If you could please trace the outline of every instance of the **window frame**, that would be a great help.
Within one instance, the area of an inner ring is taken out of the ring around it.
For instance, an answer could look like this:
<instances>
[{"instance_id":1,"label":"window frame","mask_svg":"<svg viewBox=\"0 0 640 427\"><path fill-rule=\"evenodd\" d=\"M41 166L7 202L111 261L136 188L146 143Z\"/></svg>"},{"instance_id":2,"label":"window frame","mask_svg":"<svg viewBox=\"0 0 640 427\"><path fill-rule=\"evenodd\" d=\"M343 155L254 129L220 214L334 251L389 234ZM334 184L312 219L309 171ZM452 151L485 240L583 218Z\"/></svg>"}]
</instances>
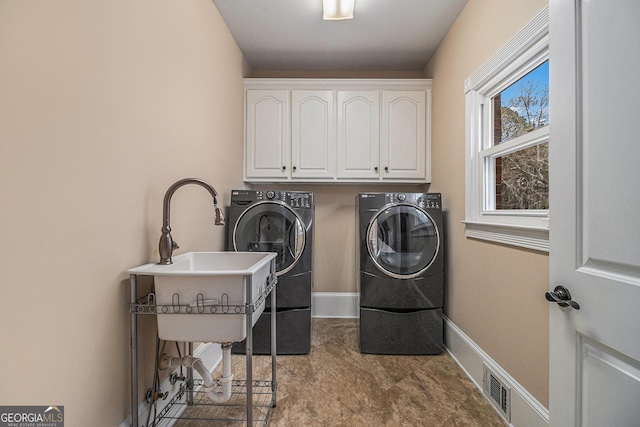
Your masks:
<instances>
[{"instance_id":1,"label":"window frame","mask_svg":"<svg viewBox=\"0 0 640 427\"><path fill-rule=\"evenodd\" d=\"M549 210L487 210L487 200L491 203L495 198L495 171L488 166L493 162L487 160L542 143L549 140L549 126L536 129L524 135L503 143L493 146L493 128L492 121L493 113L492 98L541 64L549 58L549 12L547 6L479 69L465 81L466 159L465 220L465 233L467 237L489 241L546 252L549 252Z\"/></svg>"}]
</instances>

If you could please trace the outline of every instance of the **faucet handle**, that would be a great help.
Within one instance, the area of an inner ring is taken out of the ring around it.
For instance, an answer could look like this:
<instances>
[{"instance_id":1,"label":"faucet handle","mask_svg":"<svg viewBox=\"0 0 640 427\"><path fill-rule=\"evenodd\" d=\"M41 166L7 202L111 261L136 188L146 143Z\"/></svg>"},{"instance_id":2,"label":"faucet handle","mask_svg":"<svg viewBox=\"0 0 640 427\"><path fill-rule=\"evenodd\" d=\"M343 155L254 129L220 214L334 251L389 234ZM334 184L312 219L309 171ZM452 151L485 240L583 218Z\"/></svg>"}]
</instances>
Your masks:
<instances>
[{"instance_id":1,"label":"faucet handle","mask_svg":"<svg viewBox=\"0 0 640 427\"><path fill-rule=\"evenodd\" d=\"M175 249L179 249L179 246L176 241L172 240L172 251L177 250Z\"/></svg>"}]
</instances>

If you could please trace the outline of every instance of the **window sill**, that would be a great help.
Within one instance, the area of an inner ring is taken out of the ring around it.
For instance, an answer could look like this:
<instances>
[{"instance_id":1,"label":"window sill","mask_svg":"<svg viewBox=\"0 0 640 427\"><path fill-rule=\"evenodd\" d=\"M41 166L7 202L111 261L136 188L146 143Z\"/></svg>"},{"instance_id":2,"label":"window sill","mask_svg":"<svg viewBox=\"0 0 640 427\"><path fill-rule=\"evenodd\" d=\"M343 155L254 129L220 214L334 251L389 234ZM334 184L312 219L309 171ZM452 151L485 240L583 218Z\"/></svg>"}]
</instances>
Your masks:
<instances>
[{"instance_id":1,"label":"window sill","mask_svg":"<svg viewBox=\"0 0 640 427\"><path fill-rule=\"evenodd\" d=\"M477 239L544 252L549 252L549 229L545 227L538 227L503 224L488 223L469 221L462 221L465 225L465 234L467 238Z\"/></svg>"}]
</instances>

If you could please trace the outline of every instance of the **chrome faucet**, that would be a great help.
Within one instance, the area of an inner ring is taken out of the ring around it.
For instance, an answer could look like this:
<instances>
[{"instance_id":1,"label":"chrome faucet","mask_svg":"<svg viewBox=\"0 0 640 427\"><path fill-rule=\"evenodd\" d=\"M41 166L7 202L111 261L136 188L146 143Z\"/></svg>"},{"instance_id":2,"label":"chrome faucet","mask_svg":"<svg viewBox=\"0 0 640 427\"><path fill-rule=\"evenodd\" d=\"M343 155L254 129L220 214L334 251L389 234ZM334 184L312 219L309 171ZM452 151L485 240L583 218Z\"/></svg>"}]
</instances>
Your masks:
<instances>
[{"instance_id":1,"label":"chrome faucet","mask_svg":"<svg viewBox=\"0 0 640 427\"><path fill-rule=\"evenodd\" d=\"M205 181L197 178L186 178L176 182L169 187L164 197L163 206L163 222L162 233L159 244L160 262L157 264L172 264L172 255L173 251L179 248L178 244L174 241L171 235L170 218L170 207L171 197L178 188L188 184L197 184L207 189L213 198L215 213L215 225L224 225L224 217L221 209L218 207L216 198L218 194L216 190L209 184Z\"/></svg>"}]
</instances>

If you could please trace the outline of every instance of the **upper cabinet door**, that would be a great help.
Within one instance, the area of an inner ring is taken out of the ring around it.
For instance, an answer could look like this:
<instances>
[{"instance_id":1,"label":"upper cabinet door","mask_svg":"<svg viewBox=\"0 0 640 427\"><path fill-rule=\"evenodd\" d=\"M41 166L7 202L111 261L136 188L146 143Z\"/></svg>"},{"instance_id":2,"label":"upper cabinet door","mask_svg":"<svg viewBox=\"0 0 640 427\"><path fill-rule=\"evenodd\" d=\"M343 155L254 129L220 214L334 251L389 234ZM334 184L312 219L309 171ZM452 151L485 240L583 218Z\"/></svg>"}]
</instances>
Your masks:
<instances>
[{"instance_id":1,"label":"upper cabinet door","mask_svg":"<svg viewBox=\"0 0 640 427\"><path fill-rule=\"evenodd\" d=\"M426 136L425 123L427 115L427 97L425 92L413 91L383 91L383 109L381 131L381 178L386 179L426 179Z\"/></svg>"},{"instance_id":2,"label":"upper cabinet door","mask_svg":"<svg viewBox=\"0 0 640 427\"><path fill-rule=\"evenodd\" d=\"M291 146L290 127L289 90L246 90L246 114L245 139L246 143L245 168L245 178L272 178L287 179L290 173L290 160Z\"/></svg>"},{"instance_id":3,"label":"upper cabinet door","mask_svg":"<svg viewBox=\"0 0 640 427\"><path fill-rule=\"evenodd\" d=\"M351 179L378 179L380 175L379 170L380 110L380 91L339 91L337 97L337 177Z\"/></svg>"},{"instance_id":4,"label":"upper cabinet door","mask_svg":"<svg viewBox=\"0 0 640 427\"><path fill-rule=\"evenodd\" d=\"M335 174L335 124L333 90L293 90L291 94L292 100L292 148L291 179L310 178L333 178Z\"/></svg>"}]
</instances>

